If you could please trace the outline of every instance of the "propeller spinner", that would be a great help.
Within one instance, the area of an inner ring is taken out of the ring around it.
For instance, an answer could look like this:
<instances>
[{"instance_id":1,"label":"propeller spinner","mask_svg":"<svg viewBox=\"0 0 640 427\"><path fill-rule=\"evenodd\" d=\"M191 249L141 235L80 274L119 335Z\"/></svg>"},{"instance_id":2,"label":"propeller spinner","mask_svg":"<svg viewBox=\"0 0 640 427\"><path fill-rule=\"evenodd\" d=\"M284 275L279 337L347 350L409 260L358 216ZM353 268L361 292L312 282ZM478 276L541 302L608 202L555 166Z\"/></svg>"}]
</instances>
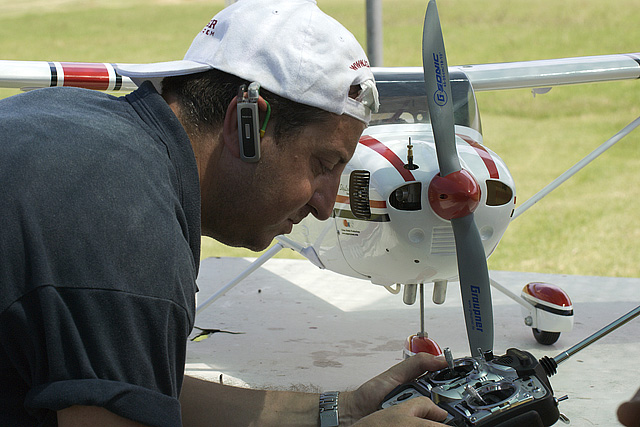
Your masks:
<instances>
[{"instance_id":1,"label":"propeller spinner","mask_svg":"<svg viewBox=\"0 0 640 427\"><path fill-rule=\"evenodd\" d=\"M454 114L447 62L442 31L435 0L430 0L426 12L423 33L423 65L429 111L433 130L440 173L434 177L429 187L429 201L435 212L444 219L450 220L454 234L457 260L462 299L470 350L473 356L477 356L484 351L493 350L493 316L488 269L481 238L475 222L473 212L480 201L480 187L471 175L461 168L455 141Z\"/></svg>"}]
</instances>

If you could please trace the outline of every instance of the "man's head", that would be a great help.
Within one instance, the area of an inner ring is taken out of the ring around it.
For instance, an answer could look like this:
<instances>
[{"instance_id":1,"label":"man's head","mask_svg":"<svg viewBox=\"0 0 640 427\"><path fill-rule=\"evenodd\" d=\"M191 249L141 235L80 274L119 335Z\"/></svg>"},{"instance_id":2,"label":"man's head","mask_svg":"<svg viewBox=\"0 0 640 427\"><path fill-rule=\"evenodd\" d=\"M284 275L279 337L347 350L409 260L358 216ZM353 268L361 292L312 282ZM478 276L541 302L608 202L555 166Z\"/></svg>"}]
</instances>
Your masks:
<instances>
[{"instance_id":1,"label":"man's head","mask_svg":"<svg viewBox=\"0 0 640 427\"><path fill-rule=\"evenodd\" d=\"M339 115L296 102L262 90L261 94L270 105L271 114L265 134L261 141L261 158L256 164L240 161L238 138L236 103L237 88L244 80L216 69L193 75L165 78L163 82L163 96L177 100L179 107L177 114L192 140L200 172L202 203L202 232L228 245L260 250L268 246L276 235L289 233L293 225L310 213L321 219L328 219L333 206L341 173L354 152L358 139L365 127L364 123L347 115ZM264 122L265 114L261 110L260 123Z\"/></svg>"},{"instance_id":2,"label":"man's head","mask_svg":"<svg viewBox=\"0 0 640 427\"><path fill-rule=\"evenodd\" d=\"M119 64L115 67L123 75L131 77L135 81L152 80L158 89L160 81L165 77L198 73L212 69L217 69L251 82L257 82L266 90L295 102L316 107L339 115L346 114L367 123L372 109L377 109L377 93L373 76L365 53L353 35L339 23L321 11L314 0L240 0L216 14L194 39L183 60L151 64ZM359 88L355 96L349 97L353 86Z\"/></svg>"},{"instance_id":3,"label":"man's head","mask_svg":"<svg viewBox=\"0 0 640 427\"><path fill-rule=\"evenodd\" d=\"M135 66L119 66L117 71L137 81L152 80L158 89L162 86L163 96L176 102L179 107L177 113L194 145L201 181L203 233L228 244L258 250L267 246L276 235L290 232L292 225L310 213L321 219L328 218L335 200L341 172L353 153L359 137L378 103L375 83L365 54L353 36L340 24L320 11L313 0L241 0L215 16L195 38L183 61ZM257 82L260 86L260 124L264 120L267 102L271 109L271 118L260 142L261 157L258 163L240 162L236 106L239 85Z\"/></svg>"}]
</instances>

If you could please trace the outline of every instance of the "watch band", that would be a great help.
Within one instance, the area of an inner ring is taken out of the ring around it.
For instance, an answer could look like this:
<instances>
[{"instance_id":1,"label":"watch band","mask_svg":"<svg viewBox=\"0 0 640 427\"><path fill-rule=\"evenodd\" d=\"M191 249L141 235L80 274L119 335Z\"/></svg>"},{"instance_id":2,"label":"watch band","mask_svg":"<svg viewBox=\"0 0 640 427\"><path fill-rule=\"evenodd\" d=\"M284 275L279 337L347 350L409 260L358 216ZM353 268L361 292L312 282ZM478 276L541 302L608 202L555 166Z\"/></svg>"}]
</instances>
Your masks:
<instances>
[{"instance_id":1,"label":"watch band","mask_svg":"<svg viewBox=\"0 0 640 427\"><path fill-rule=\"evenodd\" d=\"M335 391L330 392L325 392L320 395L319 402L319 409L320 427L335 427L339 426L338 411L338 396L339 392Z\"/></svg>"}]
</instances>

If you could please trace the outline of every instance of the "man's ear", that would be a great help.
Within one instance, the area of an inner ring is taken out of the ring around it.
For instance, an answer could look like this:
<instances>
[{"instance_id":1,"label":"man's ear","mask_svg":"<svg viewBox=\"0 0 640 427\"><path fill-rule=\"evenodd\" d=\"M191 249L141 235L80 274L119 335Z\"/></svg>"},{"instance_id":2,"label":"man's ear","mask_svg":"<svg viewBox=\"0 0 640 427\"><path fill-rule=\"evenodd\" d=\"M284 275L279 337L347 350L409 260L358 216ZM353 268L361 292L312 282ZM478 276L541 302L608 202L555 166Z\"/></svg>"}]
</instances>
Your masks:
<instances>
[{"instance_id":1,"label":"man's ear","mask_svg":"<svg viewBox=\"0 0 640 427\"><path fill-rule=\"evenodd\" d=\"M238 98L234 97L227 108L223 125L223 140L226 147L234 157L240 157L240 151L238 135L237 108Z\"/></svg>"},{"instance_id":2,"label":"man's ear","mask_svg":"<svg viewBox=\"0 0 640 427\"><path fill-rule=\"evenodd\" d=\"M240 157L240 145L238 131L238 119L237 110L238 98L234 97L227 108L223 126L223 140L229 151L236 157ZM262 113L266 113L267 109L268 109L266 101L260 96L258 99L258 108L261 113L259 122L261 125L264 118Z\"/></svg>"}]
</instances>

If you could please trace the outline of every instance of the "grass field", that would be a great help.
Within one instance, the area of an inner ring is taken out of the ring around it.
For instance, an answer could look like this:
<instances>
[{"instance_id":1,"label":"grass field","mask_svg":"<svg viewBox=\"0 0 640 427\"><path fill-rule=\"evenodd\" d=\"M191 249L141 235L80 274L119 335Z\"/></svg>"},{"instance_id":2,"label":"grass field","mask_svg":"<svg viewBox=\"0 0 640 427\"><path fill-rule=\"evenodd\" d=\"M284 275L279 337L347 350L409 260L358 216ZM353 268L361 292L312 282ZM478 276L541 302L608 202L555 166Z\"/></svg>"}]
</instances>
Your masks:
<instances>
[{"instance_id":1,"label":"grass field","mask_svg":"<svg viewBox=\"0 0 640 427\"><path fill-rule=\"evenodd\" d=\"M611 276L640 277L640 131L636 131L551 195L512 223L490 261L490 269ZM156 1L138 0L86 1L0 0L0 59L120 62L151 62L181 58L193 37L223 5L224 1L176 0ZM439 6L450 65L567 57L640 51L637 24L640 20L640 10L636 0L616 0L615 8L606 2L591 0L538 1L510 0L439 0ZM485 144L501 155L510 167L516 181L518 198L521 203L640 114L640 82L630 81L555 88L548 94L534 98L528 90L507 91L477 94L483 121ZM384 66L419 66L422 24L426 1L384 0ZM344 24L365 44L365 0L319 0L320 7ZM257 255L248 251L226 248L205 238L202 256ZM0 96L9 96L17 91L0 89Z\"/></svg>"}]
</instances>

